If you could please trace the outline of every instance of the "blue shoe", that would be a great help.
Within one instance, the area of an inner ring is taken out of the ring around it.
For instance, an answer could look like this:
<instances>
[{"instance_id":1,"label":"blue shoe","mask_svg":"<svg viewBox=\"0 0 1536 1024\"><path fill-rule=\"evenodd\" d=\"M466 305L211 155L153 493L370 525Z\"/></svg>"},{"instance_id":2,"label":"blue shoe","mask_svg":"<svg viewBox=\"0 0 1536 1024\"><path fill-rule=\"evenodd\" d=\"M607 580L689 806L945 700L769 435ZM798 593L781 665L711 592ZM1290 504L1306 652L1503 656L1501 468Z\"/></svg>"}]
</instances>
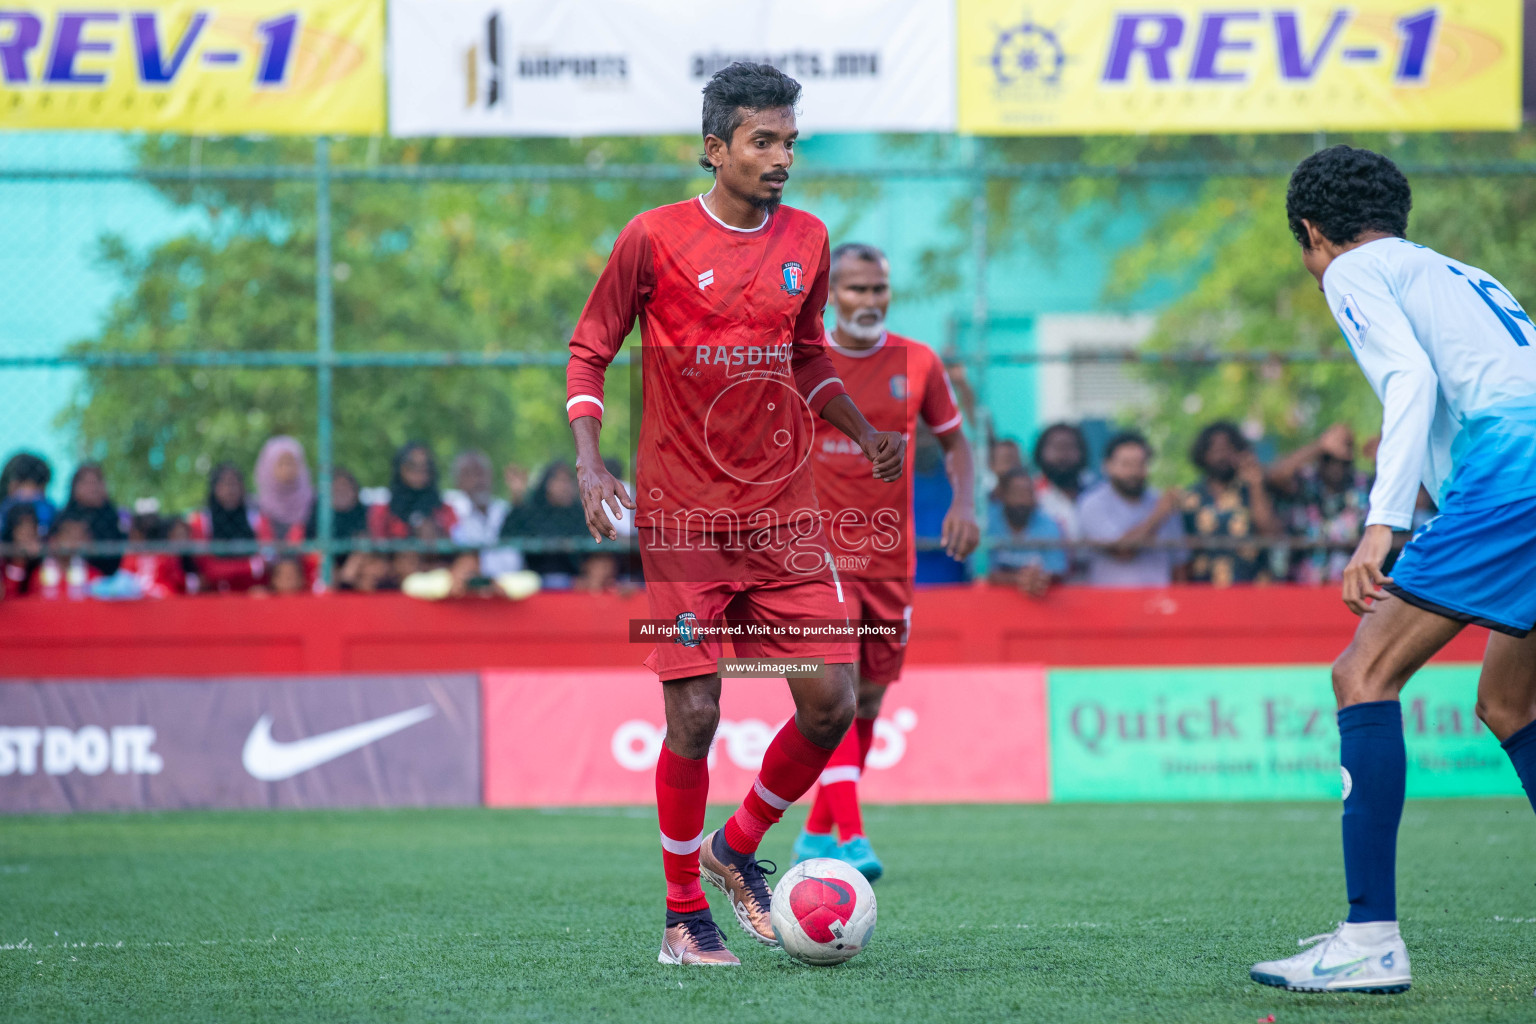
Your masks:
<instances>
[{"instance_id":1,"label":"blue shoe","mask_svg":"<svg viewBox=\"0 0 1536 1024\"><path fill-rule=\"evenodd\" d=\"M840 858L839 845L833 834L819 834L802 831L795 841L792 850L793 863L797 864L803 861L814 858Z\"/></svg>"},{"instance_id":2,"label":"blue shoe","mask_svg":"<svg viewBox=\"0 0 1536 1024\"><path fill-rule=\"evenodd\" d=\"M883 874L883 865L873 850L867 838L863 836L858 836L846 842L839 844L835 855L857 869L872 883L878 880Z\"/></svg>"}]
</instances>

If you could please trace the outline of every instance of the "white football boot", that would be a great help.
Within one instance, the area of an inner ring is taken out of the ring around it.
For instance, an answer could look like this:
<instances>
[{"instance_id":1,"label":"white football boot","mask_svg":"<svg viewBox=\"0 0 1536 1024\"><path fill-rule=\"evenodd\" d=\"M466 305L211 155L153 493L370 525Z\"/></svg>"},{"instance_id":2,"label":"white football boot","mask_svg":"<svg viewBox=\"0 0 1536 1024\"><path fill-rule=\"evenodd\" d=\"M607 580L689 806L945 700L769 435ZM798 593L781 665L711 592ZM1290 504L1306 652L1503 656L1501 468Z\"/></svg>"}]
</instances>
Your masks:
<instances>
[{"instance_id":1,"label":"white football boot","mask_svg":"<svg viewBox=\"0 0 1536 1024\"><path fill-rule=\"evenodd\" d=\"M1341 991L1391 995L1409 990L1411 983L1409 958L1396 921L1354 924L1343 923L1333 932L1299 940L1298 945L1312 947L1287 959L1257 963L1250 970L1250 977L1256 982L1300 992L1326 992Z\"/></svg>"}]
</instances>

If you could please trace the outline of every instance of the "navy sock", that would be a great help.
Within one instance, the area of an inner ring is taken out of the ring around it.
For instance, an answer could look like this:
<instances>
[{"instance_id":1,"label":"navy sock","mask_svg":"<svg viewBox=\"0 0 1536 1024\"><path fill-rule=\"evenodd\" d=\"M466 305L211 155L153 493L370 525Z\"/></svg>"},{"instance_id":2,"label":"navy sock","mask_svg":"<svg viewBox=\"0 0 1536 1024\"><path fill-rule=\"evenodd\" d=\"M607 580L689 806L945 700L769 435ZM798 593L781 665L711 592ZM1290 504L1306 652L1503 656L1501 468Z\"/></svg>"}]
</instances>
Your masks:
<instances>
[{"instance_id":1,"label":"navy sock","mask_svg":"<svg viewBox=\"0 0 1536 1024\"><path fill-rule=\"evenodd\" d=\"M710 917L709 907L701 910L688 913L681 913L668 908L666 912L666 927L671 927L689 920Z\"/></svg>"},{"instance_id":2,"label":"navy sock","mask_svg":"<svg viewBox=\"0 0 1536 1024\"><path fill-rule=\"evenodd\" d=\"M1346 779L1342 831L1350 923L1396 920L1395 863L1397 833L1405 801L1406 759L1401 705L1397 700L1355 704L1338 711L1342 765Z\"/></svg>"},{"instance_id":3,"label":"navy sock","mask_svg":"<svg viewBox=\"0 0 1536 1024\"><path fill-rule=\"evenodd\" d=\"M1502 745L1514 766L1533 808L1536 809L1536 720L1522 728L1503 741Z\"/></svg>"}]
</instances>

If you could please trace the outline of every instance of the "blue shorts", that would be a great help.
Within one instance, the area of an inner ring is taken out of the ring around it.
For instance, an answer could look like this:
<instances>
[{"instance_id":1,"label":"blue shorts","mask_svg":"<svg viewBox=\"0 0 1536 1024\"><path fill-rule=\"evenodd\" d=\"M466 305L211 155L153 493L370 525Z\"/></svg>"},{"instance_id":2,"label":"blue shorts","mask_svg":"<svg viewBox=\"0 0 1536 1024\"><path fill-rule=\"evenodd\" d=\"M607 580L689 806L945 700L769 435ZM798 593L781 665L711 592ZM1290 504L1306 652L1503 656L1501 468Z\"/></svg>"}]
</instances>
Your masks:
<instances>
[{"instance_id":1,"label":"blue shorts","mask_svg":"<svg viewBox=\"0 0 1536 1024\"><path fill-rule=\"evenodd\" d=\"M1473 511L1457 511L1455 500L1448 500L1446 509L1415 532L1390 573L1394 582L1385 589L1411 604L1443 616L1523 638L1536 626L1536 498L1527 497L1501 506Z\"/></svg>"}]
</instances>

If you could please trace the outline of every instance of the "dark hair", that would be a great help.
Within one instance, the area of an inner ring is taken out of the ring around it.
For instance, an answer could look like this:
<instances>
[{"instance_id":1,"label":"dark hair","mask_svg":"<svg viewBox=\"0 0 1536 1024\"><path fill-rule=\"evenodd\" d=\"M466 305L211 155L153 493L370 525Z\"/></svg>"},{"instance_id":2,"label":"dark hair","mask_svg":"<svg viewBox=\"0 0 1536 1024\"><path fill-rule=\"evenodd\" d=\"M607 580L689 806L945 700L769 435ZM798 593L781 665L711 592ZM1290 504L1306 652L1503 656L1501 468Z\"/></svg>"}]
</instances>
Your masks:
<instances>
[{"instance_id":1,"label":"dark hair","mask_svg":"<svg viewBox=\"0 0 1536 1024\"><path fill-rule=\"evenodd\" d=\"M156 541L165 539L168 531L168 522L156 512L138 513L130 519L130 529L140 533L145 540Z\"/></svg>"},{"instance_id":2,"label":"dark hair","mask_svg":"<svg viewBox=\"0 0 1536 1024\"><path fill-rule=\"evenodd\" d=\"M9 458L0 474L0 498L4 498L8 493L11 485L19 483L31 483L45 488L51 480L51 470L45 460L38 456L28 452L20 452Z\"/></svg>"},{"instance_id":3,"label":"dark hair","mask_svg":"<svg viewBox=\"0 0 1536 1024\"><path fill-rule=\"evenodd\" d=\"M1153 449L1145 436L1137 430L1124 430L1111 437L1104 447L1103 452L1103 460L1108 461L1120 447L1131 444L1140 446L1149 458L1153 453Z\"/></svg>"},{"instance_id":4,"label":"dark hair","mask_svg":"<svg viewBox=\"0 0 1536 1024\"><path fill-rule=\"evenodd\" d=\"M20 523L29 519L41 534L41 523L35 507L31 502L21 502L12 506L6 513L0 525L0 543L13 543L15 538L15 530Z\"/></svg>"},{"instance_id":5,"label":"dark hair","mask_svg":"<svg viewBox=\"0 0 1536 1024\"><path fill-rule=\"evenodd\" d=\"M856 242L847 242L839 245L831 251L829 263L830 278L833 283L837 280L839 263L845 258L859 259L879 265L888 265L888 259L883 251L872 245Z\"/></svg>"},{"instance_id":6,"label":"dark hair","mask_svg":"<svg viewBox=\"0 0 1536 1024\"><path fill-rule=\"evenodd\" d=\"M729 146L735 131L745 120L745 112L796 106L800 98L801 85L773 65L748 62L735 62L715 73L703 89L702 134L705 139L712 135L722 140ZM698 161L704 169L713 173L715 169L705 154Z\"/></svg>"},{"instance_id":7,"label":"dark hair","mask_svg":"<svg viewBox=\"0 0 1536 1024\"><path fill-rule=\"evenodd\" d=\"M1374 152L1340 144L1315 153L1303 160L1292 174L1287 192L1286 207L1290 230L1304 248L1311 248L1303 219L1310 221L1329 241L1341 245L1355 241L1363 232L1378 231L1401 238L1406 234L1408 218L1412 203L1410 186L1405 176L1389 158Z\"/></svg>"},{"instance_id":8,"label":"dark hair","mask_svg":"<svg viewBox=\"0 0 1536 1024\"><path fill-rule=\"evenodd\" d=\"M1080 428L1073 424L1065 422L1059 422L1047 426L1038 436L1032 452L1033 461L1036 466L1042 465L1041 458L1046 444L1051 435L1058 432L1067 432L1071 434L1078 446L1081 456L1078 469L1086 468L1088 453L1088 448L1085 437Z\"/></svg>"},{"instance_id":9,"label":"dark hair","mask_svg":"<svg viewBox=\"0 0 1536 1024\"><path fill-rule=\"evenodd\" d=\"M1249 451L1250 444L1237 425L1231 421L1221 420L1209 424L1200 431L1192 445L1190 452L1190 460L1198 469L1206 470L1205 459L1212 444L1217 436L1225 435L1234 448L1240 453Z\"/></svg>"}]
</instances>

